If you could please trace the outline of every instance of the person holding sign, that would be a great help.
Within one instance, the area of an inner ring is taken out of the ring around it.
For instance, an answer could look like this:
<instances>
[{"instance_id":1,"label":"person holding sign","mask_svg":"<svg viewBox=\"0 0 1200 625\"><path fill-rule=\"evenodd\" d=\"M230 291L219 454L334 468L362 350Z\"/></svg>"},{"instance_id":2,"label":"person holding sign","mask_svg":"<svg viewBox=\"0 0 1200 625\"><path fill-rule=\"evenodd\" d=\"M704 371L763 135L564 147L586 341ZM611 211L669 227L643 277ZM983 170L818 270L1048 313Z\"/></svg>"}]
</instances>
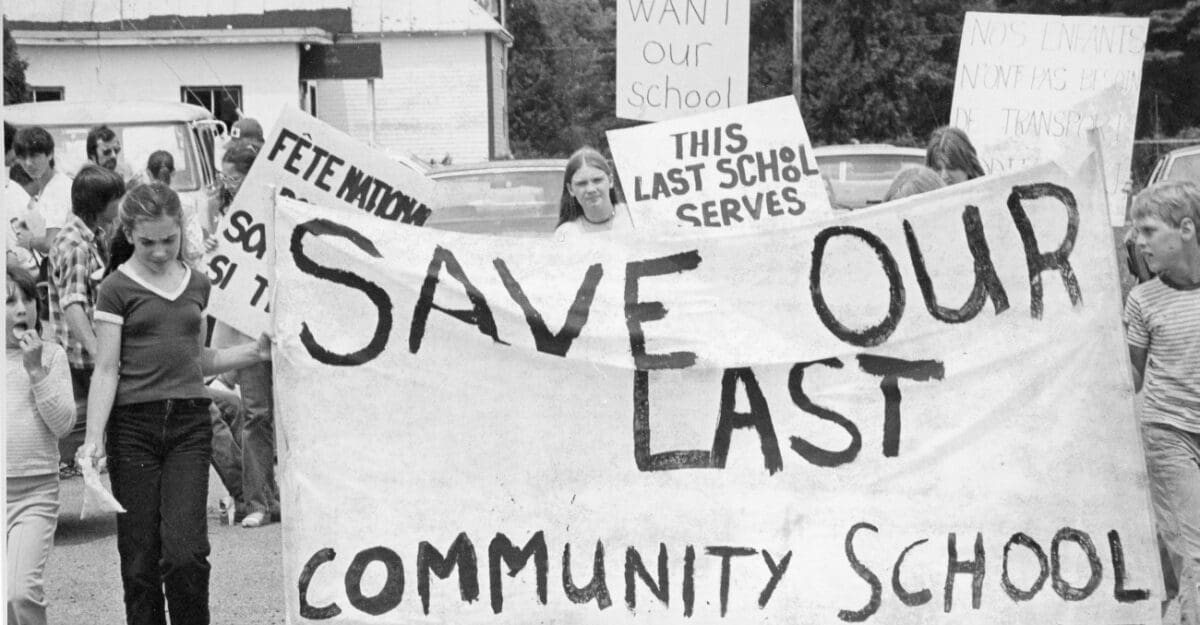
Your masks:
<instances>
[{"instance_id":1,"label":"person holding sign","mask_svg":"<svg viewBox=\"0 0 1200 625\"><path fill-rule=\"evenodd\" d=\"M234 503L247 511L240 524L246 528L262 527L280 514L279 493L274 471L275 455L274 417L272 371L269 362L239 369L234 376L242 394L243 407L240 431L233 434L241 449L241 484L237 491L241 493L240 501ZM221 217L229 209L259 153L263 145L249 138L242 138L231 143L222 159L221 181L225 188L225 203L220 212ZM212 344L219 347L243 342L251 338L218 320L214 325ZM214 420L214 435L219 437L220 423Z\"/></svg>"},{"instance_id":2,"label":"person holding sign","mask_svg":"<svg viewBox=\"0 0 1200 625\"><path fill-rule=\"evenodd\" d=\"M564 175L563 191L560 201L560 214L555 233L557 240L564 240L579 234L618 230L632 230L633 224L626 205L620 201L614 182L613 170L602 154L590 147L582 147L569 158Z\"/></svg>"},{"instance_id":3,"label":"person holding sign","mask_svg":"<svg viewBox=\"0 0 1200 625\"><path fill-rule=\"evenodd\" d=\"M179 196L165 184L154 183L136 187L125 196L119 211L120 227L132 245L132 255L101 282L94 317L98 347L88 400L87 435L75 458L79 464L96 463L107 454L114 496L128 512L117 517L118 542L127 621L132 624L165 624L164 593L173 624L209 624L208 590L209 574L206 506L212 437L205 375L264 362L270 359L270 338L265 334L256 341L220 350L202 348L203 313L212 286L204 273L194 271L184 262L182 209Z\"/></svg>"},{"instance_id":4,"label":"person holding sign","mask_svg":"<svg viewBox=\"0 0 1200 625\"><path fill-rule=\"evenodd\" d=\"M1127 298L1125 310L1126 335L1137 389L1143 392L1141 419L1145 450L1158 531L1178 580L1181 622L1188 625L1200 624L1200 186L1188 180L1155 184L1135 196L1132 209L1138 247L1156 277L1134 287Z\"/></svg>"},{"instance_id":5,"label":"person holding sign","mask_svg":"<svg viewBox=\"0 0 1200 625\"><path fill-rule=\"evenodd\" d=\"M927 148L926 165L940 174L946 185L956 184L985 175L974 147L965 132L956 127L944 126L933 130Z\"/></svg>"}]
</instances>

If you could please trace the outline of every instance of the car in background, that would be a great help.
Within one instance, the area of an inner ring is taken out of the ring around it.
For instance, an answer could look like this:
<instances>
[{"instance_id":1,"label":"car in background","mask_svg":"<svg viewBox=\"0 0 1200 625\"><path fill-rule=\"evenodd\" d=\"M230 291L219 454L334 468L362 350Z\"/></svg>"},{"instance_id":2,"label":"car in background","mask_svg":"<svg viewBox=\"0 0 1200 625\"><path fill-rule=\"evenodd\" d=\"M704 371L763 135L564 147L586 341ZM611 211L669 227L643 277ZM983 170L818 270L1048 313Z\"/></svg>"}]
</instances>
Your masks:
<instances>
[{"instance_id":1,"label":"car in background","mask_svg":"<svg viewBox=\"0 0 1200 625\"><path fill-rule=\"evenodd\" d=\"M558 223L559 203L562 193L566 159L531 159L494 161L475 163L433 166L427 175L437 182L441 206L434 210L425 225L433 228L457 232L525 237L551 235Z\"/></svg>"},{"instance_id":2,"label":"car in background","mask_svg":"<svg viewBox=\"0 0 1200 625\"><path fill-rule=\"evenodd\" d=\"M1189 180L1200 182L1200 145L1175 149L1161 157L1155 166L1148 180L1148 185L1165 180Z\"/></svg>"},{"instance_id":3,"label":"car in background","mask_svg":"<svg viewBox=\"0 0 1200 625\"><path fill-rule=\"evenodd\" d=\"M834 197L830 198L835 208L858 209L881 203L896 174L908 167L925 165L925 149L902 147L885 144L846 144L817 147L813 153L823 177L828 181Z\"/></svg>"},{"instance_id":4,"label":"car in background","mask_svg":"<svg viewBox=\"0 0 1200 625\"><path fill-rule=\"evenodd\" d=\"M214 149L217 137L225 133L224 123L215 119L209 111L201 107L177 102L117 101L94 102L57 101L10 105L5 107L5 120L17 127L40 126L49 132L55 141L55 169L72 177L87 162L86 137L93 126L106 125L116 133L121 142L118 171L127 177L144 169L151 152L165 150L171 153L176 164L171 186L186 204L190 202L201 208L207 208L206 188L212 186L216 180Z\"/></svg>"}]
</instances>

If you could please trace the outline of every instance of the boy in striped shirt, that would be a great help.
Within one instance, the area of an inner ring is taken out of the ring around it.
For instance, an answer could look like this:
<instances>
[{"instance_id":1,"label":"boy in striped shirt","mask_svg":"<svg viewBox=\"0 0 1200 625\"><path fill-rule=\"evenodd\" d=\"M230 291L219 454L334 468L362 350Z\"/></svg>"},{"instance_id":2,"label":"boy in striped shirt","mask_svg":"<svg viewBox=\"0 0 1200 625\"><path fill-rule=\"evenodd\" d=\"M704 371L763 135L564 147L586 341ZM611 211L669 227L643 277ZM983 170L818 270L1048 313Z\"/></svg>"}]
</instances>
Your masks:
<instances>
[{"instance_id":1,"label":"boy in striped shirt","mask_svg":"<svg viewBox=\"0 0 1200 625\"><path fill-rule=\"evenodd\" d=\"M1200 185L1187 181L1157 183L1139 193L1133 201L1133 214L1137 245L1156 277L1133 288L1126 302L1125 313L1127 340L1134 371L1135 387L1143 392L1141 421L1151 489L1159 535L1168 552L1173 570L1178 578L1181 622L1188 625L1200 625Z\"/></svg>"}]
</instances>

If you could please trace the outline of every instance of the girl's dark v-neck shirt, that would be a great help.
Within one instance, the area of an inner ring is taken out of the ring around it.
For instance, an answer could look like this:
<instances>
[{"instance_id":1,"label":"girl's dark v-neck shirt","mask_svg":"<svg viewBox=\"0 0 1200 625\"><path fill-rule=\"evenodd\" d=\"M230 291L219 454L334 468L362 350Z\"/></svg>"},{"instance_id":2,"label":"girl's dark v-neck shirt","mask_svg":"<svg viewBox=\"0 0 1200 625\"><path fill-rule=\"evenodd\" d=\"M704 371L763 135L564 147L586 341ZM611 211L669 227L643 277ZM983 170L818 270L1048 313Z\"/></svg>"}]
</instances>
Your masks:
<instances>
[{"instance_id":1,"label":"girl's dark v-neck shirt","mask_svg":"<svg viewBox=\"0 0 1200 625\"><path fill-rule=\"evenodd\" d=\"M202 349L200 339L203 323L203 312L207 305L212 284L206 276L185 266L186 276L174 293L164 292L141 280L122 265L100 284L95 313L95 321L122 325L119 378L114 405L119 406L168 399L190 399L207 397L201 366Z\"/></svg>"}]
</instances>

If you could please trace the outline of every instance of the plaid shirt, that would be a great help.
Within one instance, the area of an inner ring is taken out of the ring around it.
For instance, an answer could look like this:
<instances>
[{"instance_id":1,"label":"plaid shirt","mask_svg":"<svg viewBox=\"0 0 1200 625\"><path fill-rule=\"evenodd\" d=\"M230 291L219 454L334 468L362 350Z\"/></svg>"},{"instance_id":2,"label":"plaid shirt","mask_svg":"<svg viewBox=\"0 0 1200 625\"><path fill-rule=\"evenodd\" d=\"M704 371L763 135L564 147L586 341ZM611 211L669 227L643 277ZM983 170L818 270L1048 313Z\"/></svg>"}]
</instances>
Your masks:
<instances>
[{"instance_id":1,"label":"plaid shirt","mask_svg":"<svg viewBox=\"0 0 1200 625\"><path fill-rule=\"evenodd\" d=\"M49 250L50 269L49 292L50 326L45 333L47 337L61 344L66 350L70 367L78 369L90 369L93 365L93 358L69 329L64 311L69 305L80 304L88 321L92 319L100 279L104 266L101 232L91 230L78 216L72 215L70 220L57 234Z\"/></svg>"}]
</instances>

